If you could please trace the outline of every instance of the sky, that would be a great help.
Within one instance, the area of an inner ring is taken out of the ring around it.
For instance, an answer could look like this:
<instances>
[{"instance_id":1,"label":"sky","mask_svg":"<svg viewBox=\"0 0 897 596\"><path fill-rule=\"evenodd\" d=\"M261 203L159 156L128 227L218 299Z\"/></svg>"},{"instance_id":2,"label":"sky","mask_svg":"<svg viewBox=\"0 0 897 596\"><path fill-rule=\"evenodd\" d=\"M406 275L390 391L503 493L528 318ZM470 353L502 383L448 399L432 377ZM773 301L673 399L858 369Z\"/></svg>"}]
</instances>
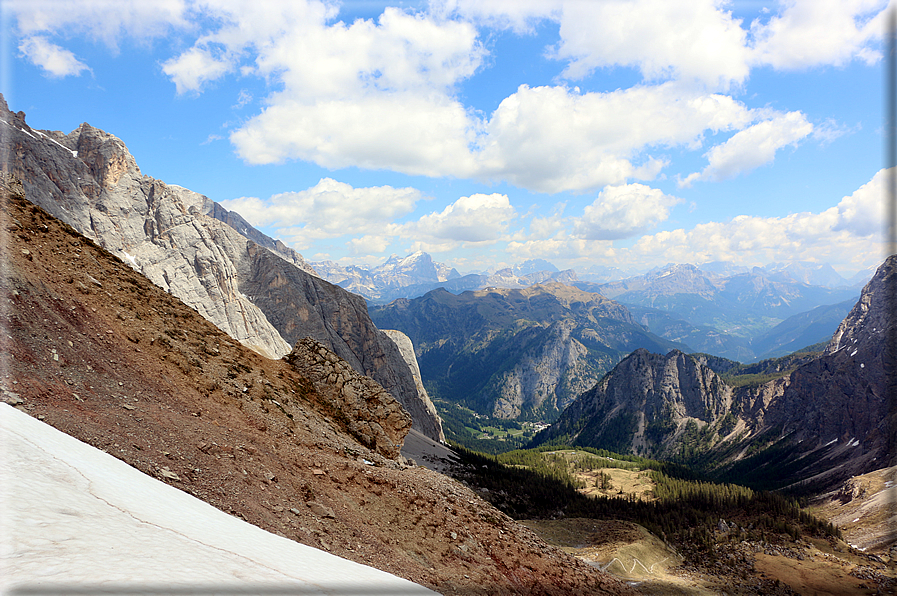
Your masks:
<instances>
[{"instance_id":1,"label":"sky","mask_svg":"<svg viewBox=\"0 0 897 596\"><path fill-rule=\"evenodd\" d=\"M673 262L727 261L750 266L789 261L827 262L846 277L883 261L883 37L886 0L413 0L390 2L375 0L2 0L1 91L13 112L23 110L31 127L69 132L85 121L123 139L144 173L206 195L312 260L371 266L420 250L465 273L542 257L562 268L616 267L635 272Z\"/></svg>"}]
</instances>

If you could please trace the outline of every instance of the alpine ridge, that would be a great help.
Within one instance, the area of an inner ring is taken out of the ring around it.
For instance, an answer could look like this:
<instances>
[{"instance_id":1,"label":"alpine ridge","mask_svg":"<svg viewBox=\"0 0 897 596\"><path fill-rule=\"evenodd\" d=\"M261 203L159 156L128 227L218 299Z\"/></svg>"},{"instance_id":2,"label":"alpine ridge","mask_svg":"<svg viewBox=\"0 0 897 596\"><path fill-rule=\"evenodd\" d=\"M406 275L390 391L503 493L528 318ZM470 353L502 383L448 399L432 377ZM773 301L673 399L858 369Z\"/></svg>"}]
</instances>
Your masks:
<instances>
[{"instance_id":1,"label":"alpine ridge","mask_svg":"<svg viewBox=\"0 0 897 596\"><path fill-rule=\"evenodd\" d=\"M122 140L85 123L71 133L35 130L26 124L23 113L13 114L0 96L0 165L20 180L29 199L122 259L234 338L270 358L278 358L290 352L291 346L302 337L312 337L350 363L356 371L377 381L410 411L425 415L430 411L419 394L411 371L395 345L372 324L363 299L318 278L299 254L253 229L240 217L227 211L199 193L143 175ZM441 423L436 419L416 419L414 428L438 440Z\"/></svg>"}]
</instances>

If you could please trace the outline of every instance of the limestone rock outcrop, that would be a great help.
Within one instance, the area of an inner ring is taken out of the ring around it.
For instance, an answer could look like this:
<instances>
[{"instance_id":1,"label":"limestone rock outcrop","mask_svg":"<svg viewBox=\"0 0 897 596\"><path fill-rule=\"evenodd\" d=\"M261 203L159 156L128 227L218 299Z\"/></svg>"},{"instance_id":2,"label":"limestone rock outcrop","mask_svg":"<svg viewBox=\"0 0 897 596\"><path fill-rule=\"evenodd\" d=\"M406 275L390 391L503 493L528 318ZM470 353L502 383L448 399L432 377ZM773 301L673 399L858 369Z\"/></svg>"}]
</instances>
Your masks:
<instances>
[{"instance_id":1,"label":"limestone rock outcrop","mask_svg":"<svg viewBox=\"0 0 897 596\"><path fill-rule=\"evenodd\" d=\"M699 429L718 426L732 407L733 391L711 369L697 359L677 350L661 356L640 348L621 361L609 374L567 408L559 421L539 438L544 441L564 436L582 445L599 446L621 452L632 452L655 457L674 457L689 426Z\"/></svg>"},{"instance_id":2,"label":"limestone rock outcrop","mask_svg":"<svg viewBox=\"0 0 897 596\"><path fill-rule=\"evenodd\" d=\"M306 338L299 341L285 359L295 369L310 380L316 392L332 408L331 415L345 426L347 431L362 444L390 458L398 458L405 436L412 426L411 417L393 397L371 378L359 374L345 361L314 339Z\"/></svg>"},{"instance_id":3,"label":"limestone rock outcrop","mask_svg":"<svg viewBox=\"0 0 897 596\"><path fill-rule=\"evenodd\" d=\"M400 331L394 330L381 330L397 347L403 358L410 367L418 393L422 397L417 406L425 411L411 416L416 420L433 420L433 426L425 434L429 437L438 437L441 442L445 440L442 425L435 408L427 393L423 383L413 344L409 337Z\"/></svg>"},{"instance_id":4,"label":"limestone rock outcrop","mask_svg":"<svg viewBox=\"0 0 897 596\"><path fill-rule=\"evenodd\" d=\"M295 251L255 230L243 219L198 193L143 175L122 140L85 123L70 133L34 130L24 122L24 115L11 113L0 96L0 167L20 179L28 198L126 262L240 342L273 359L286 355L298 339L310 336L322 342L362 374L370 376L413 412L420 398L410 370L392 342L386 340L370 320L363 300L313 275L311 267ZM423 420L420 429L433 427L433 420Z\"/></svg>"}]
</instances>

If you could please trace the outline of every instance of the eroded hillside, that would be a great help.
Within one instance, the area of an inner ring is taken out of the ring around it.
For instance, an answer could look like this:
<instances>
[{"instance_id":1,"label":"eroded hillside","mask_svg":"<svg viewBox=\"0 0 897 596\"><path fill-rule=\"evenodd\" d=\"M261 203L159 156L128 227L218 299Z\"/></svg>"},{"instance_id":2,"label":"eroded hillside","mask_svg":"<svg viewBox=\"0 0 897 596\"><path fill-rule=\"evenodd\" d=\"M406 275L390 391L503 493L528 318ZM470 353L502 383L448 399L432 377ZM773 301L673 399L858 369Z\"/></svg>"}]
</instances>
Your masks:
<instances>
[{"instance_id":1,"label":"eroded hillside","mask_svg":"<svg viewBox=\"0 0 897 596\"><path fill-rule=\"evenodd\" d=\"M383 391L324 393L320 382L284 360L268 360L234 340L122 262L24 199L19 186L11 197L4 191L0 223L2 235L0 310L3 400L83 441L104 450L139 469L271 532L404 577L447 594L632 594L625 585L546 544L455 480L405 462L394 450L407 432L408 420L398 403ZM313 368L323 364L299 350L293 355ZM341 383L357 387L358 378L348 375ZM329 363L328 351L316 354Z\"/></svg>"}]
</instances>

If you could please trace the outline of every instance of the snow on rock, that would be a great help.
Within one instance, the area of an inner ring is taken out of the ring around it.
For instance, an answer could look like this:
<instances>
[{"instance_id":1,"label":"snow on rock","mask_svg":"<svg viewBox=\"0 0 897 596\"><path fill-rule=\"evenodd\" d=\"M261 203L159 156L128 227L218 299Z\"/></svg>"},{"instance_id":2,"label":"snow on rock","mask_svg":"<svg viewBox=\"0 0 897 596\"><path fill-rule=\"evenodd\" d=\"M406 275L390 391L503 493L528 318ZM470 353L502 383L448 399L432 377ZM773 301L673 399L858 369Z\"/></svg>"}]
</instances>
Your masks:
<instances>
[{"instance_id":1,"label":"snow on rock","mask_svg":"<svg viewBox=\"0 0 897 596\"><path fill-rule=\"evenodd\" d=\"M203 593L252 593L330 594L363 593L422 595L435 593L408 581L266 532L164 483L5 404L0 404L0 565L0 593L59 588L86 590L124 589L127 593L163 593L187 589L201 589Z\"/></svg>"}]
</instances>

